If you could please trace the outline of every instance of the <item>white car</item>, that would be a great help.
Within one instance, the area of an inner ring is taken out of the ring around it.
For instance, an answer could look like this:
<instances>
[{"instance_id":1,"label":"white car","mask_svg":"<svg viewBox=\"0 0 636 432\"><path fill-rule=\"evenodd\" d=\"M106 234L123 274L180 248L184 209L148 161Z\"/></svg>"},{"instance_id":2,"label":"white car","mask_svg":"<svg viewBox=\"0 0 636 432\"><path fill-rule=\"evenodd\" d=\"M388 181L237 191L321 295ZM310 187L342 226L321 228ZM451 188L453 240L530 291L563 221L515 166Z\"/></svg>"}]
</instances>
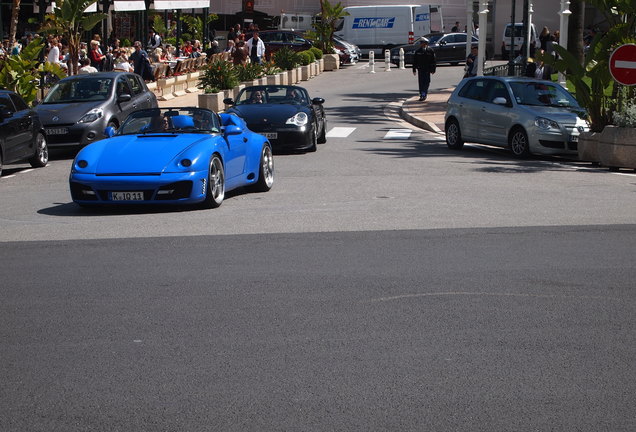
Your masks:
<instances>
[{"instance_id":1,"label":"white car","mask_svg":"<svg viewBox=\"0 0 636 432\"><path fill-rule=\"evenodd\" d=\"M566 89L554 82L521 77L498 77L480 76L462 80L448 100L448 106L445 116L446 143L450 149L461 149L465 141L510 148L516 157L525 157L532 153L555 154L576 154L579 134L590 130L586 112Z\"/></svg>"}]
</instances>

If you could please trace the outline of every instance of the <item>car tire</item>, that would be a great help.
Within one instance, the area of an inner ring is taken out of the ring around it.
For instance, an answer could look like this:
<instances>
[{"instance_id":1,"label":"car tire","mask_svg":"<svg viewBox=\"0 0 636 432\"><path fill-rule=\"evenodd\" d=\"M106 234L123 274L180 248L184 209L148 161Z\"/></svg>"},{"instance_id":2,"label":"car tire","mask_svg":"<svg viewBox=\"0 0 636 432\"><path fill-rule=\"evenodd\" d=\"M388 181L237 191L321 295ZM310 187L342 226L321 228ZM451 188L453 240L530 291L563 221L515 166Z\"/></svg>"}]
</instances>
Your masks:
<instances>
[{"instance_id":1,"label":"car tire","mask_svg":"<svg viewBox=\"0 0 636 432\"><path fill-rule=\"evenodd\" d=\"M446 123L445 131L446 141L448 148L455 150L459 150L463 148L464 143L462 138L461 133L460 127L458 121L454 118L450 118Z\"/></svg>"},{"instance_id":2,"label":"car tire","mask_svg":"<svg viewBox=\"0 0 636 432\"><path fill-rule=\"evenodd\" d=\"M49 159L48 146L46 141L46 137L42 133L38 133L36 137L35 146L35 152L33 156L28 160L31 166L35 168L44 167L48 164Z\"/></svg>"},{"instance_id":3,"label":"car tire","mask_svg":"<svg viewBox=\"0 0 636 432\"><path fill-rule=\"evenodd\" d=\"M326 122L323 122L323 127L321 133L318 138L317 141L319 144L323 144L327 142L326 135L326 129L327 127Z\"/></svg>"},{"instance_id":4,"label":"car tire","mask_svg":"<svg viewBox=\"0 0 636 432\"><path fill-rule=\"evenodd\" d=\"M258 181L253 186L253 191L258 192L267 192L272 188L274 180L274 162L271 148L269 145L265 144L262 149L259 164L259 174Z\"/></svg>"},{"instance_id":5,"label":"car tire","mask_svg":"<svg viewBox=\"0 0 636 432\"><path fill-rule=\"evenodd\" d=\"M529 148L529 143L527 134L523 128L517 127L510 132L509 139L509 143L510 149L515 157L520 158L526 158L531 155Z\"/></svg>"},{"instance_id":6,"label":"car tire","mask_svg":"<svg viewBox=\"0 0 636 432\"><path fill-rule=\"evenodd\" d=\"M311 133L310 140L310 145L308 149L307 148L307 152L315 152L317 149L317 140L318 142L317 135L317 125L315 125Z\"/></svg>"},{"instance_id":7,"label":"car tire","mask_svg":"<svg viewBox=\"0 0 636 432\"><path fill-rule=\"evenodd\" d=\"M222 204L225 192L225 180L223 164L220 158L217 154L214 154L210 161L208 172L206 191L206 195L202 205L205 209L217 208Z\"/></svg>"}]
</instances>

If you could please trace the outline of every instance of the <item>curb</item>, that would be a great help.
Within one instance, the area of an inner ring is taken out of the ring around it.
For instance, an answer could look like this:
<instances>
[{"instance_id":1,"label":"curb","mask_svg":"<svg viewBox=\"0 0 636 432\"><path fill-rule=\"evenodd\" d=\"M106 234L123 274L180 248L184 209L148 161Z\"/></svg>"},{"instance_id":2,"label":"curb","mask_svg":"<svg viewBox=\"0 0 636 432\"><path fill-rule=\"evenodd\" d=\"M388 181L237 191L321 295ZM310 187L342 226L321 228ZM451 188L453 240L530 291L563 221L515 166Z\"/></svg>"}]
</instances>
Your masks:
<instances>
[{"instance_id":1,"label":"curb","mask_svg":"<svg viewBox=\"0 0 636 432\"><path fill-rule=\"evenodd\" d=\"M437 133L443 133L443 131L439 129L435 123L426 120L415 116L409 113L408 111L404 110L404 104L400 108L400 117L409 123L426 130Z\"/></svg>"}]
</instances>

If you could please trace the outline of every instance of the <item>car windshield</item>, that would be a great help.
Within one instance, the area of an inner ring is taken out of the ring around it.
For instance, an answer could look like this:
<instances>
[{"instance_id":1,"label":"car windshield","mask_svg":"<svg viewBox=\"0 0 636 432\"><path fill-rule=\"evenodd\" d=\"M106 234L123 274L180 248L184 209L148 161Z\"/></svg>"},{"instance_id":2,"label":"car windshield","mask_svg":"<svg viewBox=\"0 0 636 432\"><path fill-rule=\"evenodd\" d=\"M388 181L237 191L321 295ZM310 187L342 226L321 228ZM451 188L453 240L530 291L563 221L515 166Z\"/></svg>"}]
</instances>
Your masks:
<instances>
[{"instance_id":1,"label":"car windshield","mask_svg":"<svg viewBox=\"0 0 636 432\"><path fill-rule=\"evenodd\" d=\"M572 95L559 85L540 81L535 82L529 81L514 81L509 83L517 103L522 105L541 106L572 107L578 109L580 108L578 104Z\"/></svg>"},{"instance_id":2,"label":"car windshield","mask_svg":"<svg viewBox=\"0 0 636 432\"><path fill-rule=\"evenodd\" d=\"M216 133L220 132L220 127L218 116L210 110L197 108L164 108L160 109L149 109L137 111L131 114L125 121L119 129L117 135L142 134L171 133Z\"/></svg>"},{"instance_id":3,"label":"car windshield","mask_svg":"<svg viewBox=\"0 0 636 432\"><path fill-rule=\"evenodd\" d=\"M54 85L42 102L44 104L53 104L77 102L100 101L106 100L109 96L113 82L111 78L92 78L85 78L66 80L61 81Z\"/></svg>"},{"instance_id":4,"label":"car windshield","mask_svg":"<svg viewBox=\"0 0 636 432\"><path fill-rule=\"evenodd\" d=\"M307 92L302 87L292 86L252 86L244 89L239 93L235 105L260 104L307 104L309 99Z\"/></svg>"}]
</instances>

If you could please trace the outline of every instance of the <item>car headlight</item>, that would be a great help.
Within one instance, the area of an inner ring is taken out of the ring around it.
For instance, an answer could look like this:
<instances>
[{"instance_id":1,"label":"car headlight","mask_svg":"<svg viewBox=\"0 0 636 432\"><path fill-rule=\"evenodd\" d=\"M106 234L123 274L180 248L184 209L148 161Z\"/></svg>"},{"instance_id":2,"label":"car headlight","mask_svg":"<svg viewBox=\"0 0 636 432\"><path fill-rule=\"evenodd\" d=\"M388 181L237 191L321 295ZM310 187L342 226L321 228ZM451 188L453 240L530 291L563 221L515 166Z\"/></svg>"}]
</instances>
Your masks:
<instances>
[{"instance_id":1,"label":"car headlight","mask_svg":"<svg viewBox=\"0 0 636 432\"><path fill-rule=\"evenodd\" d=\"M302 112L300 112L295 115L287 120L285 124L292 124L298 126L303 126L307 124L309 119L306 113Z\"/></svg>"},{"instance_id":2,"label":"car headlight","mask_svg":"<svg viewBox=\"0 0 636 432\"><path fill-rule=\"evenodd\" d=\"M549 130L551 129L560 130L559 124L556 122L546 118L541 117L537 117L534 122L537 127L544 130Z\"/></svg>"},{"instance_id":3,"label":"car headlight","mask_svg":"<svg viewBox=\"0 0 636 432\"><path fill-rule=\"evenodd\" d=\"M95 108L86 113L78 122L81 123L89 123L93 122L97 120L103 116L103 110L100 108Z\"/></svg>"}]
</instances>

